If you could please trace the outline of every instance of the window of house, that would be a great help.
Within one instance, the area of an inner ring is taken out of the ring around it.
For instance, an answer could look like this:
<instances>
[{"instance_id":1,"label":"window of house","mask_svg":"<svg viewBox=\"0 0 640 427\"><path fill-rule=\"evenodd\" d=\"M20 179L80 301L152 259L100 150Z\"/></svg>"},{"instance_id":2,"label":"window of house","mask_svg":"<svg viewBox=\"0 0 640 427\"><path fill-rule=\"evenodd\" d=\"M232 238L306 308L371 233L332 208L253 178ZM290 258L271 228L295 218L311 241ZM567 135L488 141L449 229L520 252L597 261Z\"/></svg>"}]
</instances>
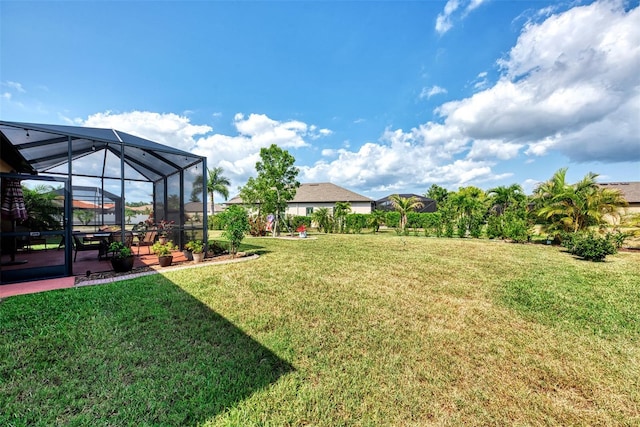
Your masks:
<instances>
[{"instance_id":1,"label":"window of house","mask_svg":"<svg viewBox=\"0 0 640 427\"><path fill-rule=\"evenodd\" d=\"M306 216L311 216L313 212L313 207L307 207L306 210Z\"/></svg>"}]
</instances>

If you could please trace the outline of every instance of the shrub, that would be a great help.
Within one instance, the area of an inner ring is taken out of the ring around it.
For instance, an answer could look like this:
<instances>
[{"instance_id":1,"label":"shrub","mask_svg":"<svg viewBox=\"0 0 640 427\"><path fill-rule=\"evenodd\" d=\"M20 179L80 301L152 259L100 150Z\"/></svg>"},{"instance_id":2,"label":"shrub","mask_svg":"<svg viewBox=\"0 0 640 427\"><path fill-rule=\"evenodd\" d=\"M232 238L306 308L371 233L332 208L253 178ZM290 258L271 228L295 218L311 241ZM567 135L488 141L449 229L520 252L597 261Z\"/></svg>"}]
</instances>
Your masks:
<instances>
[{"instance_id":1,"label":"shrub","mask_svg":"<svg viewBox=\"0 0 640 427\"><path fill-rule=\"evenodd\" d=\"M607 234L616 248L616 249L620 249L623 245L625 240L633 236L635 234L631 232L622 232L618 231L614 233L609 233Z\"/></svg>"},{"instance_id":2,"label":"shrub","mask_svg":"<svg viewBox=\"0 0 640 427\"><path fill-rule=\"evenodd\" d=\"M245 235L250 229L247 211L242 207L233 205L221 214L223 219L224 229L222 235L229 240L229 251L233 256L237 253L239 246Z\"/></svg>"},{"instance_id":3,"label":"shrub","mask_svg":"<svg viewBox=\"0 0 640 427\"><path fill-rule=\"evenodd\" d=\"M422 221L421 221L425 236L434 236L441 237L443 234L443 224L441 214L438 212L431 213L422 213L420 214Z\"/></svg>"},{"instance_id":4,"label":"shrub","mask_svg":"<svg viewBox=\"0 0 640 427\"><path fill-rule=\"evenodd\" d=\"M486 232L488 239L502 238L504 235L502 222L502 218L494 214L490 214L487 220L487 225Z\"/></svg>"},{"instance_id":5,"label":"shrub","mask_svg":"<svg viewBox=\"0 0 640 427\"><path fill-rule=\"evenodd\" d=\"M225 254L227 251L226 247L221 243L217 241L211 241L209 244L208 248L210 253L211 253L215 256Z\"/></svg>"},{"instance_id":6,"label":"shrub","mask_svg":"<svg viewBox=\"0 0 640 427\"><path fill-rule=\"evenodd\" d=\"M249 231L250 235L256 237L260 237L265 236L267 232L266 229L266 221L263 216L254 215L248 218L249 226Z\"/></svg>"},{"instance_id":7,"label":"shrub","mask_svg":"<svg viewBox=\"0 0 640 427\"><path fill-rule=\"evenodd\" d=\"M389 211L386 215L385 223L387 227L391 228L395 228L400 226L400 220L401 216L399 212L393 211Z\"/></svg>"},{"instance_id":8,"label":"shrub","mask_svg":"<svg viewBox=\"0 0 640 427\"><path fill-rule=\"evenodd\" d=\"M611 255L618 252L614 243L614 238L609 234L603 236L599 236L592 233L574 233L572 234L563 236L563 244L568 250L572 254L584 259L594 261L603 261L607 255Z\"/></svg>"},{"instance_id":9,"label":"shrub","mask_svg":"<svg viewBox=\"0 0 640 427\"><path fill-rule=\"evenodd\" d=\"M161 243L159 240L152 245L152 252L158 256L158 257L171 255L171 252L176 249L176 246L171 242L173 241L168 241L165 243Z\"/></svg>"},{"instance_id":10,"label":"shrub","mask_svg":"<svg viewBox=\"0 0 640 427\"><path fill-rule=\"evenodd\" d=\"M459 217L456 223L456 231L458 238L462 238L466 237L467 231L467 223L465 218L461 217L460 219Z\"/></svg>"},{"instance_id":11,"label":"shrub","mask_svg":"<svg viewBox=\"0 0 640 427\"><path fill-rule=\"evenodd\" d=\"M361 233L363 228L365 228L367 225L369 217L368 215L355 213L347 215L346 220L347 232Z\"/></svg>"},{"instance_id":12,"label":"shrub","mask_svg":"<svg viewBox=\"0 0 640 427\"><path fill-rule=\"evenodd\" d=\"M409 228L422 228L423 226L423 218L421 213L415 212L407 212L407 222L406 226Z\"/></svg>"},{"instance_id":13,"label":"shrub","mask_svg":"<svg viewBox=\"0 0 640 427\"><path fill-rule=\"evenodd\" d=\"M302 225L304 225L307 229L311 228L311 217L309 216L294 216L292 219L292 229L298 230L296 229Z\"/></svg>"},{"instance_id":14,"label":"shrub","mask_svg":"<svg viewBox=\"0 0 640 427\"><path fill-rule=\"evenodd\" d=\"M200 240L194 240L187 242L184 247L187 250L197 254L202 253L204 250L204 245L202 241Z\"/></svg>"},{"instance_id":15,"label":"shrub","mask_svg":"<svg viewBox=\"0 0 640 427\"><path fill-rule=\"evenodd\" d=\"M222 230L221 215L223 214L216 214L214 215L209 215L208 217L208 221L207 225L209 230Z\"/></svg>"}]
</instances>

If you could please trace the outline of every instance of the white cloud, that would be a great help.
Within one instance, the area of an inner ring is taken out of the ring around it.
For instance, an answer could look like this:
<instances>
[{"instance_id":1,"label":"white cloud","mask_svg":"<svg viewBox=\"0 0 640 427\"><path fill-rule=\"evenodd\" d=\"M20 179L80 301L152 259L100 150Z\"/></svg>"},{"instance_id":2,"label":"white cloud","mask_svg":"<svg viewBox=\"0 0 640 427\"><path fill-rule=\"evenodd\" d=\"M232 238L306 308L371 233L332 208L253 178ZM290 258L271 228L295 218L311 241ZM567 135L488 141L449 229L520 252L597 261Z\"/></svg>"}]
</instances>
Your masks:
<instances>
[{"instance_id":1,"label":"white cloud","mask_svg":"<svg viewBox=\"0 0 640 427\"><path fill-rule=\"evenodd\" d=\"M450 30L453 26L452 19L455 14L459 13L461 18L465 18L469 13L477 8L482 4L486 2L486 0L449 0L445 5L444 11L437 16L435 28L437 32L441 35Z\"/></svg>"},{"instance_id":2,"label":"white cloud","mask_svg":"<svg viewBox=\"0 0 640 427\"><path fill-rule=\"evenodd\" d=\"M323 128L319 129L314 125L309 125L300 121L288 121L282 122L274 120L263 114L251 114L247 116L239 113L234 116L233 124L239 134L235 136L214 134L198 139L197 146L192 152L208 157L208 167L221 166L225 169L225 175L232 180L232 189L244 184L249 177L255 175L255 164L259 159L259 149L275 144L288 150L301 148L310 146L306 139L314 140L332 134L331 130Z\"/></svg>"},{"instance_id":3,"label":"white cloud","mask_svg":"<svg viewBox=\"0 0 640 427\"><path fill-rule=\"evenodd\" d=\"M27 92L26 91L23 87L21 83L11 81L7 81L6 83L5 81L5 85L13 89L18 92L23 93Z\"/></svg>"},{"instance_id":4,"label":"white cloud","mask_svg":"<svg viewBox=\"0 0 640 427\"><path fill-rule=\"evenodd\" d=\"M487 88L489 84L488 77L487 79L488 73L486 72L482 72L477 75L477 76L475 80L473 81L473 85L474 89L478 90L482 90Z\"/></svg>"},{"instance_id":5,"label":"white cloud","mask_svg":"<svg viewBox=\"0 0 640 427\"><path fill-rule=\"evenodd\" d=\"M607 2L573 8L550 16L538 23L531 21L525 24L517 41L507 56L498 60L499 74L495 83L488 83L486 71L478 73L476 92L469 97L444 103L435 110L439 119L418 125L409 130L387 128L377 141L370 141L358 146L347 141L341 149L322 149L322 160L301 167L300 181L330 181L357 191L420 191L435 183L451 188L499 180L512 175L493 171L497 163L516 158L523 153L532 159L559 152L576 162L640 160L638 145L640 107L640 25L640 8L625 10L620 2ZM274 143L286 149L306 148L316 138L332 134L330 130L296 120L279 121L262 114L236 115L232 122L237 131L236 135L215 134L210 127L193 125L186 116L140 112L113 114L108 112L89 117L83 124L116 128L207 156L209 167L222 166L235 188L255 173L254 168L260 149ZM481 3L449 1L443 14L443 20ZM435 86L423 92L427 98Z\"/></svg>"},{"instance_id":6,"label":"white cloud","mask_svg":"<svg viewBox=\"0 0 640 427\"><path fill-rule=\"evenodd\" d=\"M205 134L212 131L211 126L190 124L190 118L172 113L165 114L145 111L134 111L126 113L113 113L108 111L89 116L86 120L76 118L75 123L83 126L111 128L125 132L163 144L187 151L191 151L196 145L195 136Z\"/></svg>"},{"instance_id":7,"label":"white cloud","mask_svg":"<svg viewBox=\"0 0 640 427\"><path fill-rule=\"evenodd\" d=\"M458 0L449 0L446 4L443 12L437 16L435 29L439 34L443 34L452 28L451 15L458 9L460 5Z\"/></svg>"},{"instance_id":8,"label":"white cloud","mask_svg":"<svg viewBox=\"0 0 640 427\"><path fill-rule=\"evenodd\" d=\"M239 113L234 116L233 124L239 135L232 136L212 133L213 129L209 126L192 124L190 118L170 113L166 114L138 111L124 113L116 113L108 112L91 115L86 120L75 119L74 124L83 126L112 128L207 157L208 167L223 166L225 175L232 181L231 191L235 191L236 187L244 184L250 175L255 174L255 164L259 159L259 149L275 144L286 149L294 149L310 146L304 138L315 139L329 135L333 132L327 128L318 129L316 125L311 125L295 120L282 122L274 120L263 114L251 114L247 116Z\"/></svg>"},{"instance_id":9,"label":"white cloud","mask_svg":"<svg viewBox=\"0 0 640 427\"><path fill-rule=\"evenodd\" d=\"M302 170L306 180L328 180L358 189L420 188L423 184L442 183L451 187L501 179L511 174L495 174L492 169L498 162L516 158L522 150L528 156L542 156L559 151L575 162L640 161L639 137L640 133L640 25L640 8L624 11L622 2L606 2L579 6L551 16L539 23L528 22L507 57L498 60L501 74L496 83L489 87L486 72L478 73L478 88L487 87L467 98L442 104L435 111L442 119L438 122L428 122L409 130L386 130L379 142L368 142L355 151L341 150L333 161L323 160ZM442 16L443 22L462 7L460 2L449 1Z\"/></svg>"},{"instance_id":10,"label":"white cloud","mask_svg":"<svg viewBox=\"0 0 640 427\"><path fill-rule=\"evenodd\" d=\"M446 94L447 90L446 89L436 85L433 86L429 88L423 88L419 97L422 99L426 98L428 99L435 95L442 94Z\"/></svg>"}]
</instances>

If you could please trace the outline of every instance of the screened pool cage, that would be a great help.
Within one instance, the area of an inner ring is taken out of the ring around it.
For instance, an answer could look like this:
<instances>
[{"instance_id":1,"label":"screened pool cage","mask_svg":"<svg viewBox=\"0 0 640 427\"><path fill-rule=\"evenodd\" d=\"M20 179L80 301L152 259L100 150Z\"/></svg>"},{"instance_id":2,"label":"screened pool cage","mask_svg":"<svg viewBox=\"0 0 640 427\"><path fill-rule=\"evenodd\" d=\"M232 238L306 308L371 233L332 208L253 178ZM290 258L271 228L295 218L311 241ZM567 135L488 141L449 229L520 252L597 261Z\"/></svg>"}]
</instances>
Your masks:
<instances>
[{"instance_id":1,"label":"screened pool cage","mask_svg":"<svg viewBox=\"0 0 640 427\"><path fill-rule=\"evenodd\" d=\"M14 272L21 268L1 269L3 281L31 280L35 277L56 277L73 275L72 248L71 240L74 233L92 233L108 228L121 231L123 240L127 231L143 228L160 228L168 233L168 237L181 249L187 241L198 239L207 242L207 227L206 158L113 129L94 128L0 121L2 195L10 182L18 181L27 192L34 192L50 200L47 221L36 218L38 212L27 212L28 220L11 218L10 212L3 208L2 232L3 236L3 266L14 263L15 253L21 242L29 242L35 239L60 240L58 247L66 252L64 265L49 266L39 271L20 274ZM11 260L5 259L5 255L12 255Z\"/></svg>"}]
</instances>

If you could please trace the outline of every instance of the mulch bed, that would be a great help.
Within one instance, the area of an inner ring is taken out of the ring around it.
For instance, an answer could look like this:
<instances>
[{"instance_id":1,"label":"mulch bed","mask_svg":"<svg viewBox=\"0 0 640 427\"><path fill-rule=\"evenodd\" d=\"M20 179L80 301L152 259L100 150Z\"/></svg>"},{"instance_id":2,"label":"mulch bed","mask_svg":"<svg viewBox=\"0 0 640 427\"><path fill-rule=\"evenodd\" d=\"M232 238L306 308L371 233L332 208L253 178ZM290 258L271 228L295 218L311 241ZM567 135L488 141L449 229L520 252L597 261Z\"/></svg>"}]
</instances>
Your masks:
<instances>
[{"instance_id":1,"label":"mulch bed","mask_svg":"<svg viewBox=\"0 0 640 427\"><path fill-rule=\"evenodd\" d=\"M183 261L173 262L169 267L160 267L159 264L135 268L130 271L122 273L116 273L114 270L92 273L88 275L75 276L75 285L85 282L106 279L116 278L122 276L126 276L149 272L162 271L169 271L178 267L198 266L221 263L226 261L243 258L252 255L242 252L238 252L235 257L228 254L223 254L205 258L202 262L196 263L193 261Z\"/></svg>"}]
</instances>

